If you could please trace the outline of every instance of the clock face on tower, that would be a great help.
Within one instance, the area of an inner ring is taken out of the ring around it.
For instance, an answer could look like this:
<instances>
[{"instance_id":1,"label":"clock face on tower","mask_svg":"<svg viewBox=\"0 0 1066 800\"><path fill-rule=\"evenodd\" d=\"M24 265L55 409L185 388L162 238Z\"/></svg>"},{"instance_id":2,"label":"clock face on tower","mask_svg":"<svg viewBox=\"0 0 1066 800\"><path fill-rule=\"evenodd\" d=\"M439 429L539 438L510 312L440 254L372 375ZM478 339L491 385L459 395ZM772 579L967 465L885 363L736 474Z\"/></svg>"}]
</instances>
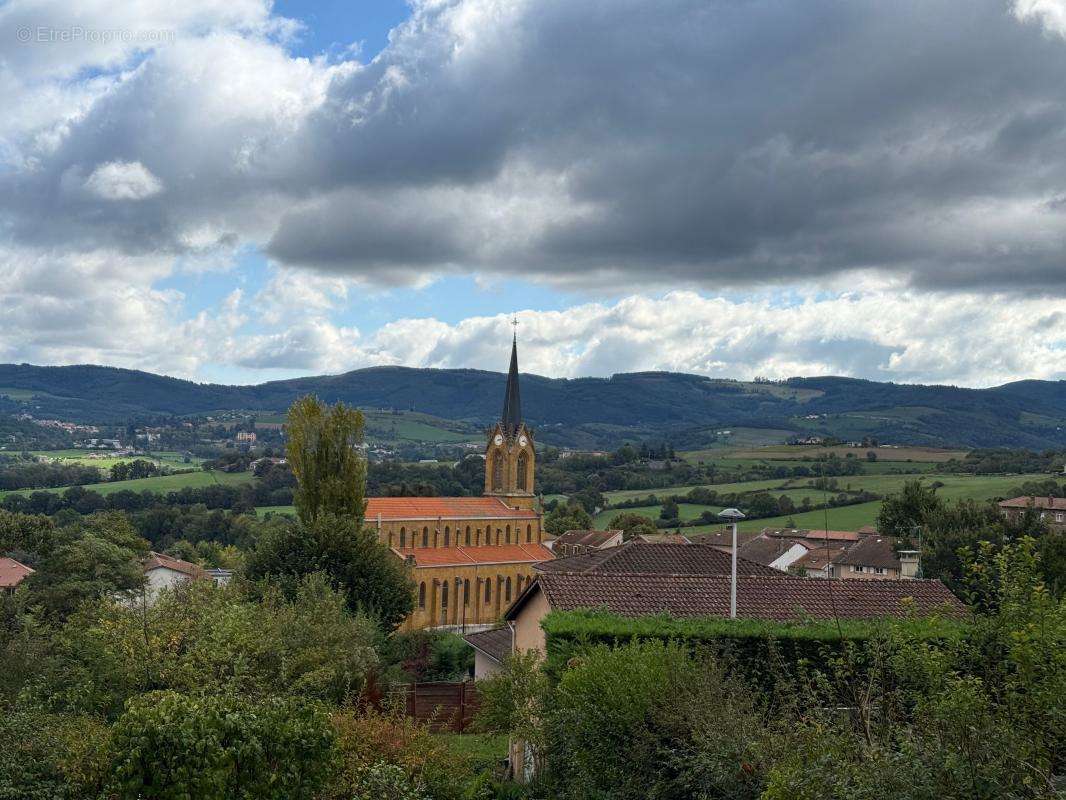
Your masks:
<instances>
[{"instance_id":1,"label":"clock face on tower","mask_svg":"<svg viewBox=\"0 0 1066 800\"><path fill-rule=\"evenodd\" d=\"M518 442L521 447L525 447L528 443L526 436L522 435L521 437L520 435Z\"/></svg>"},{"instance_id":2,"label":"clock face on tower","mask_svg":"<svg viewBox=\"0 0 1066 800\"><path fill-rule=\"evenodd\" d=\"M494 438L494 442L497 446L502 445L502 444L504 440L502 435L500 434L496 434Z\"/></svg>"}]
</instances>

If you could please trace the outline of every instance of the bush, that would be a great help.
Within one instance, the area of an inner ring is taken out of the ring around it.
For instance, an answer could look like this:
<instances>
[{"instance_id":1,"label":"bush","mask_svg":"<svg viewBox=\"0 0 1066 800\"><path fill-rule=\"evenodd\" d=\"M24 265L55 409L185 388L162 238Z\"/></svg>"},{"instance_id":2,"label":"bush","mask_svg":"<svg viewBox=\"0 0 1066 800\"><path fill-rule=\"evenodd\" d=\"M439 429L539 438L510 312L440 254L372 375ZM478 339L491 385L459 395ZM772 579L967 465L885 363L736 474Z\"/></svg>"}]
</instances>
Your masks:
<instances>
[{"instance_id":1,"label":"bush","mask_svg":"<svg viewBox=\"0 0 1066 800\"><path fill-rule=\"evenodd\" d=\"M191 697L171 692L153 692L134 699L112 729L113 789L121 800L183 800L191 797L200 800L295 800L316 798L327 782L334 754L334 732L323 709L314 703L280 698L252 701L234 697Z\"/></svg>"}]
</instances>

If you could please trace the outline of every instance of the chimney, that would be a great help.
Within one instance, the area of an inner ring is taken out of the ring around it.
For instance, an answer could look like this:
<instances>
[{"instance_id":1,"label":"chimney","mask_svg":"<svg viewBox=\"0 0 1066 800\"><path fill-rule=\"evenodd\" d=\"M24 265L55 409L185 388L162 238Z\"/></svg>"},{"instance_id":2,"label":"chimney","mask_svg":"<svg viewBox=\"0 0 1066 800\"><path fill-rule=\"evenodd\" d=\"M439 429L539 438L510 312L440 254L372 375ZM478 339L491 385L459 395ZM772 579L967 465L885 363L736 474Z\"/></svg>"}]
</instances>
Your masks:
<instances>
[{"instance_id":1,"label":"chimney","mask_svg":"<svg viewBox=\"0 0 1066 800\"><path fill-rule=\"evenodd\" d=\"M920 569L920 552L916 550L900 550L898 553L900 564L900 577L904 579L913 579L918 576Z\"/></svg>"}]
</instances>

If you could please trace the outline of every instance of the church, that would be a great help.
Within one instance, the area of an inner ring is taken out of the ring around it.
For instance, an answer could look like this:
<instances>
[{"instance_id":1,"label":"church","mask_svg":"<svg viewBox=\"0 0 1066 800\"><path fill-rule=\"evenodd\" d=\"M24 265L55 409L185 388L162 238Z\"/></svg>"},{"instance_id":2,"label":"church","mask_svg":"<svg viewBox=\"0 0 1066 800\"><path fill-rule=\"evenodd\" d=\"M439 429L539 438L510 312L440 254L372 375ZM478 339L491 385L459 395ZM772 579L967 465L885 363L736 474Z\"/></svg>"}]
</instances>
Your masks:
<instances>
[{"instance_id":1,"label":"church","mask_svg":"<svg viewBox=\"0 0 1066 800\"><path fill-rule=\"evenodd\" d=\"M488 431L485 455L485 483L482 497L369 497L365 514L366 525L376 529L380 541L411 566L416 592L414 611L402 625L401 630L444 627L470 631L496 624L511 603L533 578L535 564L553 558L552 552L542 543L542 518L534 498L535 453L533 433L522 421L516 337L513 341L501 419Z\"/></svg>"}]
</instances>

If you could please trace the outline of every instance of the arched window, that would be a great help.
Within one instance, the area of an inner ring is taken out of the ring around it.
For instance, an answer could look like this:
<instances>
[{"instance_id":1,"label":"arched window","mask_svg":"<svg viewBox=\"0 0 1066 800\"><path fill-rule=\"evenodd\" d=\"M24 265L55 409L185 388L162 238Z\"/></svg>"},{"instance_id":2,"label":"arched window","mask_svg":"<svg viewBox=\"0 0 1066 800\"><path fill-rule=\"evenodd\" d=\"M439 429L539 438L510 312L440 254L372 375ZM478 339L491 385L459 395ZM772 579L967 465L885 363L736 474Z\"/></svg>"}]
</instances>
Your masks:
<instances>
[{"instance_id":1,"label":"arched window","mask_svg":"<svg viewBox=\"0 0 1066 800\"><path fill-rule=\"evenodd\" d=\"M419 587L418 600L418 604L419 608L425 608L426 592L426 586L425 582L421 582Z\"/></svg>"},{"instance_id":2,"label":"arched window","mask_svg":"<svg viewBox=\"0 0 1066 800\"><path fill-rule=\"evenodd\" d=\"M465 545L470 547L471 543L471 528L468 524L465 529Z\"/></svg>"},{"instance_id":3,"label":"arched window","mask_svg":"<svg viewBox=\"0 0 1066 800\"><path fill-rule=\"evenodd\" d=\"M525 491L529 489L528 480L529 457L527 452L523 450L519 455L517 463L517 489Z\"/></svg>"},{"instance_id":4,"label":"arched window","mask_svg":"<svg viewBox=\"0 0 1066 800\"><path fill-rule=\"evenodd\" d=\"M519 596L522 592L523 582L523 577L519 575L516 579L516 591Z\"/></svg>"},{"instance_id":5,"label":"arched window","mask_svg":"<svg viewBox=\"0 0 1066 800\"><path fill-rule=\"evenodd\" d=\"M511 541L511 526L508 524L506 527L505 543L510 545Z\"/></svg>"},{"instance_id":6,"label":"arched window","mask_svg":"<svg viewBox=\"0 0 1066 800\"><path fill-rule=\"evenodd\" d=\"M450 547L450 526L446 526L444 532L444 547Z\"/></svg>"},{"instance_id":7,"label":"arched window","mask_svg":"<svg viewBox=\"0 0 1066 800\"><path fill-rule=\"evenodd\" d=\"M532 543L532 529L531 524L527 524L526 535L526 543Z\"/></svg>"},{"instance_id":8,"label":"arched window","mask_svg":"<svg viewBox=\"0 0 1066 800\"><path fill-rule=\"evenodd\" d=\"M468 607L469 603L470 589L470 584L469 579L465 579L463 583L463 605Z\"/></svg>"},{"instance_id":9,"label":"arched window","mask_svg":"<svg viewBox=\"0 0 1066 800\"><path fill-rule=\"evenodd\" d=\"M441 609L443 610L447 609L448 605L448 597L449 591L448 582L444 581L442 584L441 599Z\"/></svg>"},{"instance_id":10,"label":"arched window","mask_svg":"<svg viewBox=\"0 0 1066 800\"><path fill-rule=\"evenodd\" d=\"M491 603L491 579L487 579L485 583L484 599L485 603Z\"/></svg>"},{"instance_id":11,"label":"arched window","mask_svg":"<svg viewBox=\"0 0 1066 800\"><path fill-rule=\"evenodd\" d=\"M390 530L388 533L388 545L390 549L394 546L394 533Z\"/></svg>"},{"instance_id":12,"label":"arched window","mask_svg":"<svg viewBox=\"0 0 1066 800\"><path fill-rule=\"evenodd\" d=\"M495 544L498 546L500 543L501 535L502 531L498 528L496 530Z\"/></svg>"},{"instance_id":13,"label":"arched window","mask_svg":"<svg viewBox=\"0 0 1066 800\"><path fill-rule=\"evenodd\" d=\"M503 487L503 480L504 460L501 453L495 452L492 458L492 487L493 491L502 491Z\"/></svg>"},{"instance_id":14,"label":"arched window","mask_svg":"<svg viewBox=\"0 0 1066 800\"><path fill-rule=\"evenodd\" d=\"M400 530L400 548L402 549L407 546L406 537L406 532L405 527L402 526Z\"/></svg>"},{"instance_id":15,"label":"arched window","mask_svg":"<svg viewBox=\"0 0 1066 800\"><path fill-rule=\"evenodd\" d=\"M424 527L422 533L422 547L429 547L429 531L428 527Z\"/></svg>"},{"instance_id":16,"label":"arched window","mask_svg":"<svg viewBox=\"0 0 1066 800\"><path fill-rule=\"evenodd\" d=\"M512 581L510 577L507 577L505 584L505 601L510 602L512 595Z\"/></svg>"}]
</instances>

